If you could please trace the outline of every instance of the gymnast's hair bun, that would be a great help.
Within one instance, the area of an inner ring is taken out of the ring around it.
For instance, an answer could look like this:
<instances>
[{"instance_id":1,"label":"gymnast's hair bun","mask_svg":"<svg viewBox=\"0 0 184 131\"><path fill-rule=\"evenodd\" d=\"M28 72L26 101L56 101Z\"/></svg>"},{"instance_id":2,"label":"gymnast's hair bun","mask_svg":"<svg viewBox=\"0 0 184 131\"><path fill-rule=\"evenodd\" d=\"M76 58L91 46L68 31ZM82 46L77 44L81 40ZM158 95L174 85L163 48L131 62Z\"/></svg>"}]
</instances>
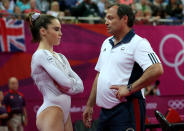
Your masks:
<instances>
[{"instance_id":1,"label":"gymnast's hair bun","mask_svg":"<svg viewBox=\"0 0 184 131\"><path fill-rule=\"evenodd\" d=\"M31 12L31 14L30 12L26 18L26 22L27 20L30 25L32 27L37 19L39 19L39 18L41 14L39 13Z\"/></svg>"}]
</instances>

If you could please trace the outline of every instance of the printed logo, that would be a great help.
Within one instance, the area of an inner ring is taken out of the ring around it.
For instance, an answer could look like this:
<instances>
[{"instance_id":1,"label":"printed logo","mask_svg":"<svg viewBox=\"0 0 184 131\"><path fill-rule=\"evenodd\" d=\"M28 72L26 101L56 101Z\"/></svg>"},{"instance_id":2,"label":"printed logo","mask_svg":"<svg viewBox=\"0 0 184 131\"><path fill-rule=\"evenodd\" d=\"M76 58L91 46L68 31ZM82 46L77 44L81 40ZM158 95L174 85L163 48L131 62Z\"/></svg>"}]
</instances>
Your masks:
<instances>
[{"instance_id":1,"label":"printed logo","mask_svg":"<svg viewBox=\"0 0 184 131\"><path fill-rule=\"evenodd\" d=\"M153 110L153 109L157 109L157 103L155 102L151 102L153 103L147 103L146 105L146 109Z\"/></svg>"},{"instance_id":2,"label":"printed logo","mask_svg":"<svg viewBox=\"0 0 184 131\"><path fill-rule=\"evenodd\" d=\"M179 109L180 110L184 109L184 99L180 100L169 100L168 102L168 106L174 109Z\"/></svg>"},{"instance_id":3,"label":"printed logo","mask_svg":"<svg viewBox=\"0 0 184 131\"><path fill-rule=\"evenodd\" d=\"M165 36L162 40L160 44L160 54L161 58L166 65L170 67L174 68L177 75L181 80L184 80L184 77L180 71L179 68L180 65L184 64L184 41L177 35L173 34L169 34ZM167 40L171 38L175 38L174 39L178 40L182 47L182 48L177 54L173 63L168 61L165 57L163 52L163 48L166 43L166 39Z\"/></svg>"},{"instance_id":4,"label":"printed logo","mask_svg":"<svg viewBox=\"0 0 184 131\"><path fill-rule=\"evenodd\" d=\"M126 131L136 131L132 128L127 128Z\"/></svg>"}]
</instances>

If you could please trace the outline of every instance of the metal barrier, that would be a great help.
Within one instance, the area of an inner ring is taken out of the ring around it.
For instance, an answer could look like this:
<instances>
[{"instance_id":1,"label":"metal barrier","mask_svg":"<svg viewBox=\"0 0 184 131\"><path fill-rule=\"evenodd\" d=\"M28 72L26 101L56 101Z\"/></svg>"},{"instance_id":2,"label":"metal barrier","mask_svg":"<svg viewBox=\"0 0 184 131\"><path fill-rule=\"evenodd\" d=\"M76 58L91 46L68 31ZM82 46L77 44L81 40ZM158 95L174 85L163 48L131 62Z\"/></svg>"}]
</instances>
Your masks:
<instances>
[{"instance_id":1,"label":"metal barrier","mask_svg":"<svg viewBox=\"0 0 184 131\"><path fill-rule=\"evenodd\" d=\"M104 18L100 17L92 17L94 16L83 17L67 16L62 16L57 18L59 18L59 19L63 21L63 23L88 23L92 24L97 23L104 23ZM136 18L137 23L138 22L143 21L143 24L150 24L155 25L164 24L171 25L175 24L179 25L184 24L184 20L181 20L177 19L179 20L169 19L155 19L155 17L153 17L151 18L145 22L144 18ZM19 18L24 19L27 14L22 14L10 13L12 14L8 13L0 13L0 17L6 17Z\"/></svg>"}]
</instances>

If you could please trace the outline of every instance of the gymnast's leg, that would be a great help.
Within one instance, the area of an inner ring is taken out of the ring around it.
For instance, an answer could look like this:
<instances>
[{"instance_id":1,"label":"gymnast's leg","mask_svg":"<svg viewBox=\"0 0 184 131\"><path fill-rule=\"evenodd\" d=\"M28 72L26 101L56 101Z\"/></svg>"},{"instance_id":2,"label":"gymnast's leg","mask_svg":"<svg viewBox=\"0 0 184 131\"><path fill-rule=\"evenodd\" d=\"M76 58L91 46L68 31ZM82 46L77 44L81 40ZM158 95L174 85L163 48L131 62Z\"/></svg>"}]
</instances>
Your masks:
<instances>
[{"instance_id":1,"label":"gymnast's leg","mask_svg":"<svg viewBox=\"0 0 184 131\"><path fill-rule=\"evenodd\" d=\"M64 131L73 131L73 128L70 114L69 113L68 118L64 126Z\"/></svg>"},{"instance_id":2,"label":"gymnast's leg","mask_svg":"<svg viewBox=\"0 0 184 131\"><path fill-rule=\"evenodd\" d=\"M44 110L38 115L36 123L37 127L40 131L64 131L64 115L62 110L60 110L62 109L56 106L52 106L50 107L49 107Z\"/></svg>"}]
</instances>

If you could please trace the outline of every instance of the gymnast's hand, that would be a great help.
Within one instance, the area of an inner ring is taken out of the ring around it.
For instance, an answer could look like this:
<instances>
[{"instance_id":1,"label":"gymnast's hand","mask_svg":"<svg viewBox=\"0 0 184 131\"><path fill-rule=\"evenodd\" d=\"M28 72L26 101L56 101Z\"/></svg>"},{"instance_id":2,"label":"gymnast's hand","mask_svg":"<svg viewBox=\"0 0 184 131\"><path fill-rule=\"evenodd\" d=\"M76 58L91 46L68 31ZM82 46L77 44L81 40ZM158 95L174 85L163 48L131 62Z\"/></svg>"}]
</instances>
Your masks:
<instances>
[{"instance_id":1,"label":"gymnast's hand","mask_svg":"<svg viewBox=\"0 0 184 131\"><path fill-rule=\"evenodd\" d=\"M93 111L93 107L87 106L86 107L83 113L83 121L84 125L88 128L91 128L92 124L92 117Z\"/></svg>"}]
</instances>

